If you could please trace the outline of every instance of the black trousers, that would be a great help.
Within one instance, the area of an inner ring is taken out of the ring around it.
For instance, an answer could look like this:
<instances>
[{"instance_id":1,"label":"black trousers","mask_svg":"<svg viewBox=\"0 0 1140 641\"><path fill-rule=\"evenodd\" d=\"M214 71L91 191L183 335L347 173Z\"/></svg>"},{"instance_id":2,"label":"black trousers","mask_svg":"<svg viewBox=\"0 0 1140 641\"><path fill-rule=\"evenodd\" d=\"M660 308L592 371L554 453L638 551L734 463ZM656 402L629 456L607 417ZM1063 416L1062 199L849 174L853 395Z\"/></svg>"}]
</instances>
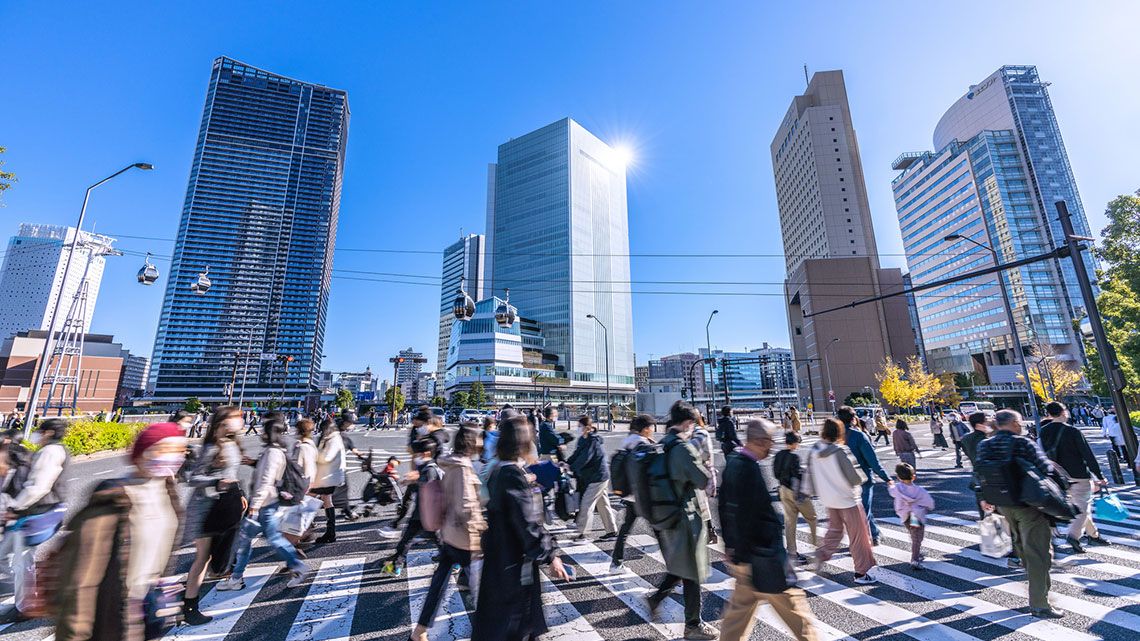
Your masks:
<instances>
[{"instance_id":1,"label":"black trousers","mask_svg":"<svg viewBox=\"0 0 1140 641\"><path fill-rule=\"evenodd\" d=\"M962 467L962 456L963 452L961 444L959 441L954 441L953 445L955 449L956 463L956 467Z\"/></svg>"},{"instance_id":2,"label":"black trousers","mask_svg":"<svg viewBox=\"0 0 1140 641\"><path fill-rule=\"evenodd\" d=\"M393 558L402 563L406 555L408 549L413 539L424 531L417 511L411 515L394 552Z\"/></svg>"},{"instance_id":3,"label":"black trousers","mask_svg":"<svg viewBox=\"0 0 1140 641\"><path fill-rule=\"evenodd\" d=\"M678 584L682 584L685 622L686 627L694 627L701 624L700 583L694 580L682 578L668 573L656 592L650 598L656 601L663 600L669 596Z\"/></svg>"},{"instance_id":4,"label":"black trousers","mask_svg":"<svg viewBox=\"0 0 1140 641\"><path fill-rule=\"evenodd\" d=\"M391 526L395 529L408 513L412 505L412 501L416 494L418 485L412 484L406 488L399 506L398 506L395 518Z\"/></svg>"},{"instance_id":5,"label":"black trousers","mask_svg":"<svg viewBox=\"0 0 1140 641\"><path fill-rule=\"evenodd\" d=\"M890 445L890 434L887 432L880 432L882 431L876 433L876 436L873 443L878 444L880 437L884 442L885 444Z\"/></svg>"},{"instance_id":6,"label":"black trousers","mask_svg":"<svg viewBox=\"0 0 1140 641\"><path fill-rule=\"evenodd\" d=\"M613 553L612 559L614 563L621 563L624 559L624 555L626 540L631 531L638 516L633 503L626 502L624 505L624 514L623 521L619 529Z\"/></svg>"},{"instance_id":7,"label":"black trousers","mask_svg":"<svg viewBox=\"0 0 1140 641\"><path fill-rule=\"evenodd\" d=\"M448 579L454 566L459 565L463 571L469 571L471 556L470 551L460 549L441 542L439 548L439 558L417 624L429 629L432 627L439 604L446 592Z\"/></svg>"}]
</instances>

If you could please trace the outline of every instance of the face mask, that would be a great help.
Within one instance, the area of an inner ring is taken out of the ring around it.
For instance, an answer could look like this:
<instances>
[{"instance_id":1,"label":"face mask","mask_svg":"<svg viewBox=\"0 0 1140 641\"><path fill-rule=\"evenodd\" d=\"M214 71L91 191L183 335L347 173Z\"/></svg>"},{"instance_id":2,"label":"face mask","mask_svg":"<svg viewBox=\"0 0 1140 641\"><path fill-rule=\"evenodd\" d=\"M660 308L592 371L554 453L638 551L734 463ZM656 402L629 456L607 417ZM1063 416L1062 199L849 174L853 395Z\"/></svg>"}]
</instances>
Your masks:
<instances>
[{"instance_id":1,"label":"face mask","mask_svg":"<svg viewBox=\"0 0 1140 641\"><path fill-rule=\"evenodd\" d=\"M31 443L36 446L40 446L43 442L43 436L42 432L36 432L31 435Z\"/></svg>"},{"instance_id":2,"label":"face mask","mask_svg":"<svg viewBox=\"0 0 1140 641\"><path fill-rule=\"evenodd\" d=\"M184 455L180 454L166 454L143 461L143 467L148 476L165 478L174 476L184 462Z\"/></svg>"}]
</instances>

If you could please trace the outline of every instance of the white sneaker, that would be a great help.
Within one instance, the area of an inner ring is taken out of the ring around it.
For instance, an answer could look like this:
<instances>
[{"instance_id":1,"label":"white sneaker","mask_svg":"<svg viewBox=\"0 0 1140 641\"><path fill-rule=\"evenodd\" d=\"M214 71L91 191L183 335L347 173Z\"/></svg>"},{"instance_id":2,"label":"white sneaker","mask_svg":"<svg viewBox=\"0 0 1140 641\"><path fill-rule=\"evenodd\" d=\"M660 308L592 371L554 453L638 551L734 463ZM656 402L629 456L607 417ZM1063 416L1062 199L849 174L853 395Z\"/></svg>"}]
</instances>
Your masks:
<instances>
[{"instance_id":1,"label":"white sneaker","mask_svg":"<svg viewBox=\"0 0 1140 641\"><path fill-rule=\"evenodd\" d=\"M873 584L877 583L877 580L869 570L867 573L862 575L858 575L854 578L854 582L860 584Z\"/></svg>"},{"instance_id":2,"label":"white sneaker","mask_svg":"<svg viewBox=\"0 0 1140 641\"><path fill-rule=\"evenodd\" d=\"M309 578L310 570L306 565L302 570L296 571L292 571L290 580L285 584L289 588L295 588L304 584L307 580Z\"/></svg>"},{"instance_id":3,"label":"white sneaker","mask_svg":"<svg viewBox=\"0 0 1140 641\"><path fill-rule=\"evenodd\" d=\"M400 537L401 533L398 529L393 528L389 526L384 526L379 529L378 533L381 538L388 539L396 539Z\"/></svg>"},{"instance_id":4,"label":"white sneaker","mask_svg":"<svg viewBox=\"0 0 1140 641\"><path fill-rule=\"evenodd\" d=\"M245 586L244 580L241 578L236 578L232 576L225 579L216 585L216 589L220 591L237 591L244 590Z\"/></svg>"}]
</instances>

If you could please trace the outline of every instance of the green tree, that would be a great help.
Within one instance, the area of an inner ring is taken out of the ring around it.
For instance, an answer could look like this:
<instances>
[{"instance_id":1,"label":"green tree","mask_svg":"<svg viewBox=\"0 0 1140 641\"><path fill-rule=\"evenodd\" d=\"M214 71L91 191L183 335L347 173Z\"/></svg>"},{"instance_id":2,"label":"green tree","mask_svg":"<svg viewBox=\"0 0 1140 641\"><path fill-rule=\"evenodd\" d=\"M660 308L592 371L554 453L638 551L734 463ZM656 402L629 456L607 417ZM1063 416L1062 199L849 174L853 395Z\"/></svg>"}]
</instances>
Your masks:
<instances>
[{"instance_id":1,"label":"green tree","mask_svg":"<svg viewBox=\"0 0 1140 641\"><path fill-rule=\"evenodd\" d=\"M394 421L396 416L404 409L405 403L405 398L401 388L397 386L393 386L388 388L384 396L385 401L388 405Z\"/></svg>"},{"instance_id":2,"label":"green tree","mask_svg":"<svg viewBox=\"0 0 1140 641\"><path fill-rule=\"evenodd\" d=\"M1121 195L1109 202L1106 209L1106 216L1109 222L1103 231L1100 247L1094 251L1104 267L1098 275L1100 293L1097 299L1097 306L1101 314L1108 343L1114 347L1125 382L1124 392L1133 405L1140 400L1140 297L1140 190L1132 195ZM1084 372L1098 394L1107 395L1108 388L1101 370L1096 349L1088 345L1087 354L1090 360Z\"/></svg>"},{"instance_id":3,"label":"green tree","mask_svg":"<svg viewBox=\"0 0 1140 641\"><path fill-rule=\"evenodd\" d=\"M334 402L337 407L342 410L346 410L355 408L355 397L351 390L345 389L341 389L337 391Z\"/></svg>"},{"instance_id":4,"label":"green tree","mask_svg":"<svg viewBox=\"0 0 1140 641\"><path fill-rule=\"evenodd\" d=\"M852 407L866 406L870 406L874 404L874 402L872 398L859 392L852 392L844 399L842 404Z\"/></svg>"},{"instance_id":5,"label":"green tree","mask_svg":"<svg viewBox=\"0 0 1140 641\"><path fill-rule=\"evenodd\" d=\"M13 172L8 172L3 169L4 161L0 158L0 206L3 206L3 193L7 190L18 180L16 176ZM0 154L2 154L6 151L5 147L0 146Z\"/></svg>"},{"instance_id":6,"label":"green tree","mask_svg":"<svg viewBox=\"0 0 1140 641\"><path fill-rule=\"evenodd\" d=\"M202 406L202 403L198 397L192 396L186 399L184 403L183 408L185 411L195 413L201 410Z\"/></svg>"},{"instance_id":7,"label":"green tree","mask_svg":"<svg viewBox=\"0 0 1140 641\"><path fill-rule=\"evenodd\" d=\"M458 391L453 393L451 399L452 405L464 408L472 407L471 406L470 398L468 392Z\"/></svg>"},{"instance_id":8,"label":"green tree","mask_svg":"<svg viewBox=\"0 0 1140 641\"><path fill-rule=\"evenodd\" d=\"M482 383L478 381L472 383L471 388L468 394L471 407L476 408L481 408L486 404L487 400L485 389Z\"/></svg>"},{"instance_id":9,"label":"green tree","mask_svg":"<svg viewBox=\"0 0 1140 641\"><path fill-rule=\"evenodd\" d=\"M446 399L442 396L437 394L430 399L430 405L434 407L442 407L446 403Z\"/></svg>"}]
</instances>

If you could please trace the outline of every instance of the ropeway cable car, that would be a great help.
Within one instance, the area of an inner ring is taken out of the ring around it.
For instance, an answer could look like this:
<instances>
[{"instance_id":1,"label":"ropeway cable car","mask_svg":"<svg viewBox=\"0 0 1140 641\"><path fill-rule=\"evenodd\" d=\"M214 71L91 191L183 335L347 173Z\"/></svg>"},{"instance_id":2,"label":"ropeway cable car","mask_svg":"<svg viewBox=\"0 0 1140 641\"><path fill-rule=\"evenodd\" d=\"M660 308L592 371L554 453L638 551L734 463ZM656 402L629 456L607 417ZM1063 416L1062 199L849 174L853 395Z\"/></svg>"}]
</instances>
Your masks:
<instances>
[{"instance_id":1,"label":"ropeway cable car","mask_svg":"<svg viewBox=\"0 0 1140 641\"><path fill-rule=\"evenodd\" d=\"M139 283L145 285L151 285L155 283L159 277L159 270L150 261L151 253L147 252L143 267L138 271L137 278Z\"/></svg>"}]
</instances>

